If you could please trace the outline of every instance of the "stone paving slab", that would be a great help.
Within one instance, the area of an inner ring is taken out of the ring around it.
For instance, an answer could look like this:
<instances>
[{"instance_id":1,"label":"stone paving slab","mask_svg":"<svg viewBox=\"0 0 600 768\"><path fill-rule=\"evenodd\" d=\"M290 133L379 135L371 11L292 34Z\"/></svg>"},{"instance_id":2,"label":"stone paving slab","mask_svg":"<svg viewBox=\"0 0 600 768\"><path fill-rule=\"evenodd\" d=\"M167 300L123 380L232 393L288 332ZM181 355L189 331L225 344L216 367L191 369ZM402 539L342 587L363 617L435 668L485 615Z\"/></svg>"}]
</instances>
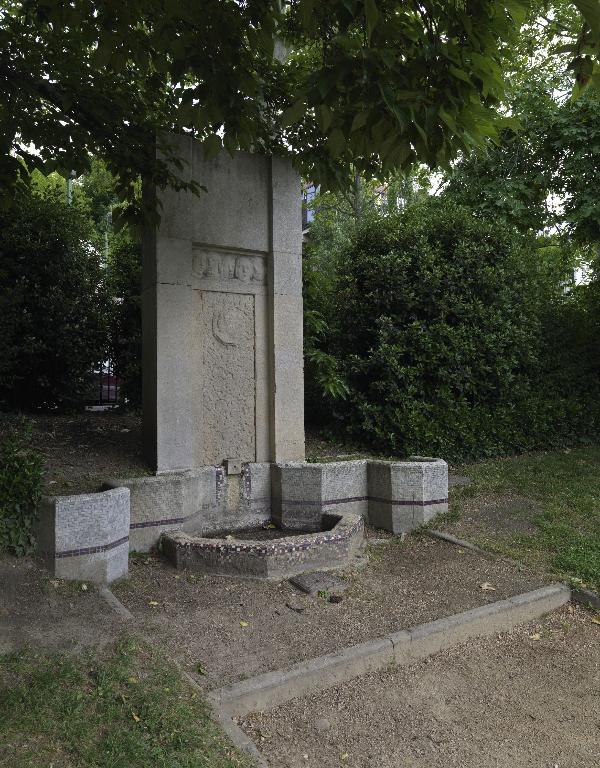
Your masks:
<instances>
[{"instance_id":1,"label":"stone paving slab","mask_svg":"<svg viewBox=\"0 0 600 768\"><path fill-rule=\"evenodd\" d=\"M296 587L306 594L313 595L317 595L320 593L330 593L341 594L350 586L349 582L342 579L330 572L324 571L317 571L309 573L301 574L290 579L290 584Z\"/></svg>"}]
</instances>

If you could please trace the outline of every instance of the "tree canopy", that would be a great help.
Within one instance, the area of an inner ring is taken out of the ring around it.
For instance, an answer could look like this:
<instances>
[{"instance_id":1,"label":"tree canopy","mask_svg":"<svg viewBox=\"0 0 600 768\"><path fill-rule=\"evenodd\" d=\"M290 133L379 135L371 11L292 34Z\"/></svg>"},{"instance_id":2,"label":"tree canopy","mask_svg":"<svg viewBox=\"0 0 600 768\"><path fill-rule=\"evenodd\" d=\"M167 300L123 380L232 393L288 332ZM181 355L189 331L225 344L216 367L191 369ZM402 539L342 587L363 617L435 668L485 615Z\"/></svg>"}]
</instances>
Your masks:
<instances>
[{"instance_id":1,"label":"tree canopy","mask_svg":"<svg viewBox=\"0 0 600 768\"><path fill-rule=\"evenodd\" d=\"M83 172L92 153L100 153L120 178L120 193L125 196L140 175L150 176L158 184L182 185L169 162L171 149L163 145L164 156L156 159L153 141L169 130L193 132L210 156L221 148L290 153L308 176L329 185L341 180L350 166L362 173L381 176L390 170L408 168L416 159L434 166L496 135L509 118L497 111L503 97L504 75L517 44L519 29L529 14L539 13L539 0L295 0L130 0L120 3L97 0L1 0L0 13L0 188L9 194L22 166ZM595 58L600 33L600 5L597 0L573 0L585 22L564 44L580 84L599 78Z\"/></svg>"}]
</instances>

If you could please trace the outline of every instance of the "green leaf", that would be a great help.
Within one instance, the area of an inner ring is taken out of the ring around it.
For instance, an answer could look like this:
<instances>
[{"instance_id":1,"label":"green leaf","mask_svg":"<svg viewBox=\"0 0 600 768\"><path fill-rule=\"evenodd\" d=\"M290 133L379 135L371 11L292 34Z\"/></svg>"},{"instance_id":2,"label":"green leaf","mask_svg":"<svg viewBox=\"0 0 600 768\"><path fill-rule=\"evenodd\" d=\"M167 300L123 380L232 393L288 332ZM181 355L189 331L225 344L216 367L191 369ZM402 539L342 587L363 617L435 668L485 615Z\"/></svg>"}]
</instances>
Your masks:
<instances>
[{"instance_id":1,"label":"green leaf","mask_svg":"<svg viewBox=\"0 0 600 768\"><path fill-rule=\"evenodd\" d=\"M339 128L335 128L329 136L327 140L327 145L331 155L335 157L339 156L345 148L346 144L346 139L343 133Z\"/></svg>"},{"instance_id":2,"label":"green leaf","mask_svg":"<svg viewBox=\"0 0 600 768\"><path fill-rule=\"evenodd\" d=\"M453 132L457 133L458 131L456 123L453 117L441 106L439 109L439 115L442 120Z\"/></svg>"},{"instance_id":3,"label":"green leaf","mask_svg":"<svg viewBox=\"0 0 600 768\"><path fill-rule=\"evenodd\" d=\"M449 70L455 77L469 84L472 84L470 79L467 73L453 65L449 65Z\"/></svg>"},{"instance_id":4,"label":"green leaf","mask_svg":"<svg viewBox=\"0 0 600 768\"><path fill-rule=\"evenodd\" d=\"M376 5L375 0L365 0L365 13L367 28L367 35L369 42L371 39L373 31L378 21L379 13Z\"/></svg>"},{"instance_id":5,"label":"green leaf","mask_svg":"<svg viewBox=\"0 0 600 768\"><path fill-rule=\"evenodd\" d=\"M574 5L576 6L585 20L589 25L594 35L600 37L600 4L599 0L573 0Z\"/></svg>"},{"instance_id":6,"label":"green leaf","mask_svg":"<svg viewBox=\"0 0 600 768\"><path fill-rule=\"evenodd\" d=\"M221 138L216 134L210 134L203 142L203 146L205 159L211 159L215 157L222 149L222 145Z\"/></svg>"},{"instance_id":7,"label":"green leaf","mask_svg":"<svg viewBox=\"0 0 600 768\"><path fill-rule=\"evenodd\" d=\"M291 106L286 109L282 114L281 123L284 128L298 122L305 112L305 106L303 100L298 100Z\"/></svg>"},{"instance_id":8,"label":"green leaf","mask_svg":"<svg viewBox=\"0 0 600 768\"><path fill-rule=\"evenodd\" d=\"M351 132L354 132L365 126L367 122L369 116L367 112L360 112L355 115L351 127Z\"/></svg>"},{"instance_id":9,"label":"green leaf","mask_svg":"<svg viewBox=\"0 0 600 768\"><path fill-rule=\"evenodd\" d=\"M512 18L518 26L522 25L526 18L527 17L528 5L520 0L504 0L505 5Z\"/></svg>"},{"instance_id":10,"label":"green leaf","mask_svg":"<svg viewBox=\"0 0 600 768\"><path fill-rule=\"evenodd\" d=\"M326 134L331 125L333 116L331 109L327 105L323 104L318 107L320 118L321 130Z\"/></svg>"}]
</instances>

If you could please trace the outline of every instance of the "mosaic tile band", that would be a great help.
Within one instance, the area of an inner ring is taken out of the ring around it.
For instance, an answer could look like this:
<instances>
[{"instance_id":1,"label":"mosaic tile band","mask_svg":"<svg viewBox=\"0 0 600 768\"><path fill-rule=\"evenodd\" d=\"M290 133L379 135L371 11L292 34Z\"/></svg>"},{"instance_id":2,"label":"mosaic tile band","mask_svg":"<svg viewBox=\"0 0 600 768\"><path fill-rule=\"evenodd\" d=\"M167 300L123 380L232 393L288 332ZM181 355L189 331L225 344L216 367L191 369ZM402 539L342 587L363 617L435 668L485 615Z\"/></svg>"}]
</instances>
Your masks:
<instances>
[{"instance_id":1,"label":"mosaic tile band","mask_svg":"<svg viewBox=\"0 0 600 768\"><path fill-rule=\"evenodd\" d=\"M108 544L62 551L54 553L54 558L63 558L81 556L109 551L129 542L129 536L125 536Z\"/></svg>"}]
</instances>

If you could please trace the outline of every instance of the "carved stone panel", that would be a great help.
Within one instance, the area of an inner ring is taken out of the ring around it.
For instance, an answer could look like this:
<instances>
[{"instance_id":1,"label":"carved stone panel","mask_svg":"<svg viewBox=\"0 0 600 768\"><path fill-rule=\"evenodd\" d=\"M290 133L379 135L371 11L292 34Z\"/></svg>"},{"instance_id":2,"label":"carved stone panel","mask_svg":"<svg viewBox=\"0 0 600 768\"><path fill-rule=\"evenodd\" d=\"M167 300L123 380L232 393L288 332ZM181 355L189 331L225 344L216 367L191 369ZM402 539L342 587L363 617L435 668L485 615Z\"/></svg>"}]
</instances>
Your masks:
<instances>
[{"instance_id":1,"label":"carved stone panel","mask_svg":"<svg viewBox=\"0 0 600 768\"><path fill-rule=\"evenodd\" d=\"M266 284L266 255L258 253L233 253L205 247L196 246L194 250L192 268L193 278L196 286L205 290L221 290L229 292L244 293L262 293Z\"/></svg>"},{"instance_id":2,"label":"carved stone panel","mask_svg":"<svg viewBox=\"0 0 600 768\"><path fill-rule=\"evenodd\" d=\"M234 456L246 461L254 461L256 456L255 431L255 316L254 296L210 291L197 291L199 302L198 342L201 346L199 379L202 383L200 392L198 436L199 464L219 464L227 457Z\"/></svg>"}]
</instances>

